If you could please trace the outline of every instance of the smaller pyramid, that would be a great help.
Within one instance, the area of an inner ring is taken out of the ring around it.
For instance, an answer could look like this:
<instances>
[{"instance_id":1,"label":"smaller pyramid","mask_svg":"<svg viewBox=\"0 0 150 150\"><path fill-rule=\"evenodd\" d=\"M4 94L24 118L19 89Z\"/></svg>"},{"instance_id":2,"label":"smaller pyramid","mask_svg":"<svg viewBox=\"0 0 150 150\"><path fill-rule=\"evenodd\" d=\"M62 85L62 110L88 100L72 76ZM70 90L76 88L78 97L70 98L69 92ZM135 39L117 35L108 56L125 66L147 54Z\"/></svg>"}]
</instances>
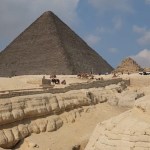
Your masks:
<instances>
[{"instance_id":1,"label":"smaller pyramid","mask_svg":"<svg viewBox=\"0 0 150 150\"><path fill-rule=\"evenodd\" d=\"M135 73L140 71L144 71L143 70L140 65L138 65L136 61L129 57L125 59L121 62L121 64L112 72L116 72L129 73Z\"/></svg>"}]
</instances>

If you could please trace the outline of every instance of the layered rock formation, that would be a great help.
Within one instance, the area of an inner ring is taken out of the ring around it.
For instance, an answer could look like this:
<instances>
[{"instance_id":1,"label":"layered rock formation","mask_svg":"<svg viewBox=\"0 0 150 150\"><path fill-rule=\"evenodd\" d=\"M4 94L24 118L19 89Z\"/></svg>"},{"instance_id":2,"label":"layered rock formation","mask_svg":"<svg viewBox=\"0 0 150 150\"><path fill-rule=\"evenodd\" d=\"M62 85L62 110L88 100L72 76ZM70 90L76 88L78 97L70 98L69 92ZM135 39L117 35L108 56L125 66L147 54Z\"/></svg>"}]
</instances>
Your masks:
<instances>
[{"instance_id":1,"label":"layered rock formation","mask_svg":"<svg viewBox=\"0 0 150 150\"><path fill-rule=\"evenodd\" d=\"M136 101L136 102L133 109L126 112L118 116L98 124L91 137L88 144L85 149L86 150L149 150L150 148L150 110L150 95L148 95L143 97Z\"/></svg>"},{"instance_id":2,"label":"layered rock formation","mask_svg":"<svg viewBox=\"0 0 150 150\"><path fill-rule=\"evenodd\" d=\"M111 72L112 68L105 60L92 49L74 32L54 14L51 12L46 12L41 16L34 22L23 32L9 45L0 53L0 76L9 76L31 74L76 74L80 72L89 72L93 71L94 73L105 72Z\"/></svg>"},{"instance_id":3,"label":"layered rock formation","mask_svg":"<svg viewBox=\"0 0 150 150\"><path fill-rule=\"evenodd\" d=\"M74 122L76 118L80 116L84 110L84 106L89 106L94 105L100 103L113 101L118 101L116 95L123 91L126 87L123 82L119 84L111 86L110 88L106 87L107 88L92 88L94 89L71 91L66 93L54 94L39 94L35 95L21 96L10 98L4 99L0 99L0 147L5 148L11 148L22 139L23 139L33 133L47 132L51 132L56 130L62 126L64 122Z\"/></svg>"},{"instance_id":4,"label":"layered rock formation","mask_svg":"<svg viewBox=\"0 0 150 150\"><path fill-rule=\"evenodd\" d=\"M130 58L127 58L121 62L121 64L112 72L130 73L134 73L144 70L136 63L137 62L132 59L133 58L128 57Z\"/></svg>"}]
</instances>

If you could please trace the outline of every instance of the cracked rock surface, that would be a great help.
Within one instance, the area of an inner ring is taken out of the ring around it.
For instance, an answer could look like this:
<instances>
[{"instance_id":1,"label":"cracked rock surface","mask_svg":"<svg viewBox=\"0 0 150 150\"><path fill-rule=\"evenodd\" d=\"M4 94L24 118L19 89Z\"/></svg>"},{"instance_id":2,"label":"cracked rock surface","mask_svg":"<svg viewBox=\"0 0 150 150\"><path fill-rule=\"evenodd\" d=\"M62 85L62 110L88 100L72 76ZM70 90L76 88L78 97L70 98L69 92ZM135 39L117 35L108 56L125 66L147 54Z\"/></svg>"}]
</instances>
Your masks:
<instances>
[{"instance_id":1,"label":"cracked rock surface","mask_svg":"<svg viewBox=\"0 0 150 150\"><path fill-rule=\"evenodd\" d=\"M130 110L120 115L98 124L95 129L85 149L86 150L149 150L150 148L150 95L148 95L141 98L135 102L133 109Z\"/></svg>"},{"instance_id":2,"label":"cracked rock surface","mask_svg":"<svg viewBox=\"0 0 150 150\"><path fill-rule=\"evenodd\" d=\"M107 102L112 105L118 105L122 94L125 89L124 83L120 83L116 85L111 85L104 88L93 88L86 90L85 89L56 94L49 94L51 93L44 94L40 94L24 96L20 96L11 98L4 99L0 99L0 147L5 148L11 148L17 144L21 140L28 136L29 136L33 133L50 132L55 131L61 127L62 127L64 123L71 122L75 122L75 119L81 116L81 113L88 110L83 109L84 106L92 106L101 103ZM137 96L139 92L135 92L132 101L135 102L135 97L139 98Z\"/></svg>"}]
</instances>

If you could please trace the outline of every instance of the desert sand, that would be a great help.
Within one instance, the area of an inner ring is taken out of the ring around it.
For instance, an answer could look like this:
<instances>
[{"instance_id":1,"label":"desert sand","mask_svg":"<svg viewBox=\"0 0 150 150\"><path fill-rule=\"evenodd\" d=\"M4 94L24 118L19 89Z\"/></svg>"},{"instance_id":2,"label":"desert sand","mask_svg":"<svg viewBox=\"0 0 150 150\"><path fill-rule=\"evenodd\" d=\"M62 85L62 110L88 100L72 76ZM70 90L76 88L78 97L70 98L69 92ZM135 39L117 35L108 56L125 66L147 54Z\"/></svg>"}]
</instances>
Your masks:
<instances>
[{"instance_id":1,"label":"desert sand","mask_svg":"<svg viewBox=\"0 0 150 150\"><path fill-rule=\"evenodd\" d=\"M98 103L94 105L88 106L82 106L83 111L82 112L80 116L75 118L75 120L69 122L64 122L62 127L59 129L53 132L42 132L38 134L32 133L31 135L20 142L18 144L14 149L23 150L31 150L35 149L42 150L72 150L73 145L81 145L80 150L85 148L85 147L89 140L97 124L120 114L132 108L127 107L120 107L117 105L114 106L114 103L110 102L109 103L109 99L107 103ZM44 75L30 75L26 76L18 76L10 78L0 78L0 89L1 93L4 93L4 91L14 90L29 89L37 89L42 88L41 85L41 80L43 76ZM130 85L131 86L127 87L128 91L139 91L144 92L145 96L149 94L150 86L150 76L142 76L138 74L131 74L129 75L125 74L123 75L118 75L118 77L116 78L130 79ZM75 76L71 75L60 75L56 77L60 79L60 81L61 81L65 79L67 83L66 85L55 85L54 88L63 88L70 85L75 84L86 82L90 83L97 80L93 79L95 80L84 79L80 79ZM95 75L95 78L103 77L104 80L111 80L113 75ZM116 96L121 99L121 95L118 95L116 91ZM49 79L49 75L45 75L46 78ZM112 92L114 90L111 90L111 94ZM68 112L63 112L66 113Z\"/></svg>"},{"instance_id":2,"label":"desert sand","mask_svg":"<svg viewBox=\"0 0 150 150\"><path fill-rule=\"evenodd\" d=\"M88 141L88 140L94 129L96 124L100 122L110 118L113 116L115 116L123 112L128 109L114 107L104 103L105 104L100 104L94 107L89 108L87 112L86 112L79 118L74 122L72 123L68 123L64 124L62 128L61 128L57 131L51 133L49 132L38 134L34 134L24 140L24 142L20 147L20 144L18 149L24 150L28 150L35 149L29 145L31 145L30 143L34 144L33 145L37 144L39 150L71 150L74 145L82 145L83 147L84 148Z\"/></svg>"}]
</instances>

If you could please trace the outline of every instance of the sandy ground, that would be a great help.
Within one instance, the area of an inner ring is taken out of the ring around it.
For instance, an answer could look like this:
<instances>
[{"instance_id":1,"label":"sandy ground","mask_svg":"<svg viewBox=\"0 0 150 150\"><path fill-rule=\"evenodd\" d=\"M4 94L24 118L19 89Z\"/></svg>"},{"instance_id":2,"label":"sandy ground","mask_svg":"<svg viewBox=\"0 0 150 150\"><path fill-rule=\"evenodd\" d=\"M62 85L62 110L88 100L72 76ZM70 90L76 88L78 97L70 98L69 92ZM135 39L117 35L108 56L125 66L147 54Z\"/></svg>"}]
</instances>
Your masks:
<instances>
[{"instance_id":1,"label":"sandy ground","mask_svg":"<svg viewBox=\"0 0 150 150\"><path fill-rule=\"evenodd\" d=\"M90 109L89 113L85 113L73 123L64 124L60 129L54 132L38 134L34 134L24 140L24 141L19 148L15 148L15 149L20 150L32 150L32 149L27 147L27 142L35 143L40 147L36 148L32 148L34 149L43 150L71 150L71 147L76 144L87 143L87 141L94 129L97 123L98 123L105 120L110 118L123 112L127 109L123 108L115 107L109 105L105 103L97 105L96 105L94 109ZM10 78L4 78L0 77L0 91L9 90L23 89L40 88L41 83L43 75L29 75L27 76L18 76ZM140 89L142 90L149 94L150 88L150 76L144 76L137 74L133 74L129 75L123 74L125 75L119 75L119 77L121 77L125 79L131 79L131 87L129 88ZM62 76L60 75L56 77L60 79L60 81L61 81L65 79L67 83L66 87L71 84L86 82L91 82L90 80L84 79L80 79L73 75L68 75ZM96 75L95 78L98 78L103 77L105 81L105 79L112 79L112 75L104 75L102 76ZM55 88L60 87L64 88L64 85L56 85ZM49 79L49 76L46 76L47 79Z\"/></svg>"},{"instance_id":2,"label":"sandy ground","mask_svg":"<svg viewBox=\"0 0 150 150\"><path fill-rule=\"evenodd\" d=\"M45 76L46 79L50 79L49 75L25 75L23 76L17 76L10 78L8 78L0 77L0 91L7 90L13 90L22 89L37 88L41 88L42 81L42 77ZM75 75L57 75L57 77L60 81L61 83L61 81L66 80L67 85L55 85L54 89L55 88L60 87L58 88L62 87L62 88L71 84L81 83L86 82L90 82L95 80L97 79L92 80L86 79L81 79L79 78ZM96 75L93 77L98 78L104 77L102 78L107 79L113 78L112 77L112 75Z\"/></svg>"},{"instance_id":3,"label":"sandy ground","mask_svg":"<svg viewBox=\"0 0 150 150\"><path fill-rule=\"evenodd\" d=\"M25 89L36 88L41 88L42 80L43 75L28 75L24 76L18 76L10 78L4 78L0 77L0 91L9 90ZM69 85L70 84L72 84L85 82L89 81L86 79L80 79L78 78L74 75L58 75L57 78L61 80L59 81L66 80L67 84L65 85L55 85L55 88L60 87L58 88L62 87L62 88ZM45 74L46 79L50 79L48 75L46 76Z\"/></svg>"},{"instance_id":4,"label":"sandy ground","mask_svg":"<svg viewBox=\"0 0 150 150\"><path fill-rule=\"evenodd\" d=\"M31 150L35 148L28 148L27 143L33 143L38 145L38 146L37 150L72 150L72 146L80 144L84 146L87 142L97 123L98 123L105 120L117 115L125 111L127 109L123 108L113 107L106 103L102 103L104 104L99 104L94 107L96 108L92 108L88 111L90 112L85 113L73 123L67 123L63 125L60 129L54 132L50 132L39 134L33 134L29 137L25 139L24 143L19 147L18 146L18 150Z\"/></svg>"}]
</instances>

